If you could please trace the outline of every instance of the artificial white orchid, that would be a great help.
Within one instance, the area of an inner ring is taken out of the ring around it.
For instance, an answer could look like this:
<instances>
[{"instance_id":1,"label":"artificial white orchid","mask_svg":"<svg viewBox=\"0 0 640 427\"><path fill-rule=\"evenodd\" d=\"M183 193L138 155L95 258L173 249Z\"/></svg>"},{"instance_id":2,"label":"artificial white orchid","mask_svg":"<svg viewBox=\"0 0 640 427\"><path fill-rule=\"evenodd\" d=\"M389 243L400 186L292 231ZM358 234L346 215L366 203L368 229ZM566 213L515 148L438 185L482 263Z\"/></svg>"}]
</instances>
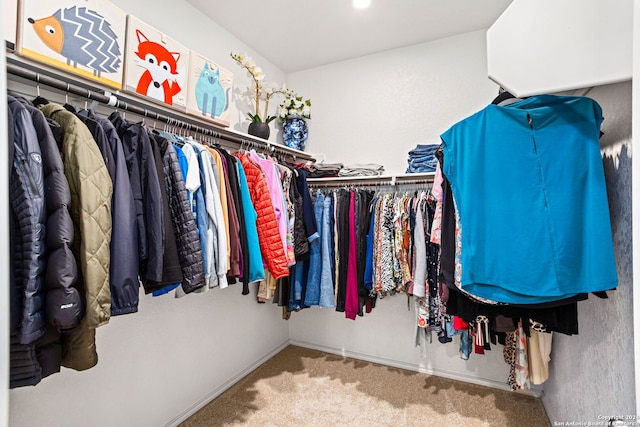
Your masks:
<instances>
[{"instance_id":1,"label":"artificial white orchid","mask_svg":"<svg viewBox=\"0 0 640 427\"><path fill-rule=\"evenodd\" d=\"M283 92L267 85L263 83L265 75L260 67L254 64L250 58L246 55L241 55L230 53L231 58L235 60L238 64L247 71L247 76L252 79L252 83L249 89L250 93L246 97L249 103L255 107L255 114L247 113L252 122L260 122L269 123L278 116L268 116L269 99L277 93L283 93ZM260 117L260 101L265 100L264 107L264 115Z\"/></svg>"}]
</instances>

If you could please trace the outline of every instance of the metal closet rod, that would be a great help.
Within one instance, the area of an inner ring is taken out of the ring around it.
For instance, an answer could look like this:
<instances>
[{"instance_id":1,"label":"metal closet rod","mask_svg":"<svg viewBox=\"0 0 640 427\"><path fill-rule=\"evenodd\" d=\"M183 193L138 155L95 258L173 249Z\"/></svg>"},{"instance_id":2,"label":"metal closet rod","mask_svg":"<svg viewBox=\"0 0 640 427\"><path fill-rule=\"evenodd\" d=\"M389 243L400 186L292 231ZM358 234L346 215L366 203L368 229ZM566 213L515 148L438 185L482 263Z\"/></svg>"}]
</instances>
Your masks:
<instances>
[{"instance_id":1,"label":"metal closet rod","mask_svg":"<svg viewBox=\"0 0 640 427\"><path fill-rule=\"evenodd\" d=\"M420 179L406 179L395 177L387 177L383 178L377 177L362 177L359 179L344 179L331 181L331 178L321 179L310 178L306 180L310 187L319 187L323 188L332 187L353 187L376 186L390 186L395 187L405 185L433 184L433 177L427 177Z\"/></svg>"},{"instance_id":2,"label":"metal closet rod","mask_svg":"<svg viewBox=\"0 0 640 427\"><path fill-rule=\"evenodd\" d=\"M109 96L88 88L72 84L65 81L37 71L23 67L15 63L7 62L7 73L33 81L40 84L83 97L92 100L145 117L173 125L177 125L181 130L186 130L232 142L241 146L248 146L255 144L269 151L291 156L295 159L315 160L311 155L304 153L299 153L288 151L283 147L277 146L259 139L247 138L222 129L214 130L193 124L196 119L175 112L170 116L161 114L150 104L148 109L124 101L113 95Z\"/></svg>"}]
</instances>

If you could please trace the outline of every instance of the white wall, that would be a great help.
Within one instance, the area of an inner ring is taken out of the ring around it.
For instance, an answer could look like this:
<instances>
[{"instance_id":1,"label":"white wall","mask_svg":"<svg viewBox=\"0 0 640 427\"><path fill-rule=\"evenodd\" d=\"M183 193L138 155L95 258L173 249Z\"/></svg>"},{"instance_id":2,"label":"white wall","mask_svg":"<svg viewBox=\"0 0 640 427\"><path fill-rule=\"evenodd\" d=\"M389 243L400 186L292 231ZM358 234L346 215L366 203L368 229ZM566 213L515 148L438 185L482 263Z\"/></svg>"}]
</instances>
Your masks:
<instances>
[{"instance_id":1,"label":"white wall","mask_svg":"<svg viewBox=\"0 0 640 427\"><path fill-rule=\"evenodd\" d=\"M172 295L156 298L142 294L138 313L113 318L109 324L97 330L98 365L84 373L66 369L45 379L38 386L11 390L9 394L9 421L12 426L151 426L174 425L288 343L288 325L281 317L281 310L271 304L257 304L254 287L250 296L241 296L241 284L223 290L215 289L203 295L192 295L176 301ZM183 0L159 7L153 0L115 0L117 5L167 33L171 37L233 71L238 85L244 85L246 77L229 57L229 52L247 52L264 68L268 77L283 82L285 75ZM235 110L232 127L246 132L247 123L243 121L244 111ZM0 246L1 271L7 273L8 257ZM1 339L2 353L6 358L8 340ZM5 200L8 185L0 185ZM6 224L6 215L3 211L0 224ZM2 405L0 401L0 425L2 425ZM3 146L0 159L6 159ZM6 281L0 281L4 294ZM4 316L9 310L3 309L0 314ZM9 299L0 298L1 305Z\"/></svg>"},{"instance_id":2,"label":"white wall","mask_svg":"<svg viewBox=\"0 0 640 427\"><path fill-rule=\"evenodd\" d=\"M313 101L307 150L321 158L320 153L326 154L326 162L361 163L380 163L388 174L404 173L407 166L407 153L418 144L440 144L439 135L455 123L485 106L498 94L498 86L487 78L486 43L484 30L395 50L294 73L288 76L288 85Z\"/></svg>"},{"instance_id":3,"label":"white wall","mask_svg":"<svg viewBox=\"0 0 640 427\"><path fill-rule=\"evenodd\" d=\"M405 172L407 152L418 143L439 143L439 135L452 125L490 103L498 93L498 87L487 79L485 31L471 33L355 59L296 73L289 75L289 85L313 100L309 147L310 152L326 154L326 160L348 163L381 163L388 173L399 174ZM428 357L423 360L414 344L414 310L408 311L406 297L398 295L379 300L373 313L353 321L345 320L342 313L314 308L292 314L290 322L290 336L294 343L352 355L358 357L398 364L403 367L500 387L506 383L509 368L502 358L502 346L498 346L484 356L472 355L467 363L458 357L459 338L444 346L435 339L428 347Z\"/></svg>"},{"instance_id":4,"label":"white wall","mask_svg":"<svg viewBox=\"0 0 640 427\"><path fill-rule=\"evenodd\" d=\"M66 369L45 379L38 386L15 389L10 392L10 426L151 426L174 425L200 405L210 400L243 375L248 373L288 342L288 331L277 307L268 304L257 305L254 294L242 297L240 284L224 290L216 289L202 295L194 295L176 301L172 296L157 298L146 296L141 298L139 313L113 318L109 324L97 330L98 365L88 371L78 372Z\"/></svg>"}]
</instances>

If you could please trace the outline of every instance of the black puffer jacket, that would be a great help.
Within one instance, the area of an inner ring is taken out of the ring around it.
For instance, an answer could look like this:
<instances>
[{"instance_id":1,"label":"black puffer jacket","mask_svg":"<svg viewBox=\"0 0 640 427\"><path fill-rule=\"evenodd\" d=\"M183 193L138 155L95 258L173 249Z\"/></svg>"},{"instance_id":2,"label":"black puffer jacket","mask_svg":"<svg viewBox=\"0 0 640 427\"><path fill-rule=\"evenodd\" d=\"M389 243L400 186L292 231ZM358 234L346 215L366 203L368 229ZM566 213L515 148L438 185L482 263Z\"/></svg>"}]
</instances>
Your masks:
<instances>
[{"instance_id":1,"label":"black puffer jacket","mask_svg":"<svg viewBox=\"0 0 640 427\"><path fill-rule=\"evenodd\" d=\"M22 301L21 295L17 293L12 281L15 276L15 265L14 261L15 251L12 244L10 254L11 261L9 266L10 272L11 284L10 288L11 294L10 302L11 308L10 361L10 388L14 388L22 386L34 385L40 382L42 376L40 367L36 360L34 346L21 344L17 335L17 326L19 322L19 316L20 312L15 309L15 305ZM14 138L14 119L11 109L7 109L8 118L7 122L8 126L8 150L9 154L8 169L10 179L13 172L13 165L15 149L13 144ZM10 242L15 242L15 236L16 232L14 225L13 209L9 209L10 233Z\"/></svg>"},{"instance_id":2,"label":"black puffer jacket","mask_svg":"<svg viewBox=\"0 0 640 427\"><path fill-rule=\"evenodd\" d=\"M8 106L13 116L14 140L14 158L10 178L10 205L12 212L12 235L14 239L11 244L14 273L10 281L11 303L11 332L16 332L20 344L30 344L45 333L45 306L44 280L46 248L45 243L45 211L42 156L36 132L27 109L13 97L8 96Z\"/></svg>"},{"instance_id":3,"label":"black puffer jacket","mask_svg":"<svg viewBox=\"0 0 640 427\"><path fill-rule=\"evenodd\" d=\"M164 173L173 226L177 243L179 257L183 275L182 288L186 294L205 286L204 264L200 241L196 228L194 216L186 192L184 181L175 150L168 140L158 135L153 135L160 149L164 168Z\"/></svg>"},{"instance_id":4,"label":"black puffer jacket","mask_svg":"<svg viewBox=\"0 0 640 427\"><path fill-rule=\"evenodd\" d=\"M74 236L73 224L69 212L71 201L69 186L65 176L61 156L47 120L41 111L33 106L25 98L14 96L29 111L33 125L36 131L42 155L44 175L44 186L47 218L46 223L46 245L48 253L45 282L46 290L46 322L60 331L72 328L78 325L84 313L84 305L79 292L76 287L78 276L78 268L71 247Z\"/></svg>"}]
</instances>

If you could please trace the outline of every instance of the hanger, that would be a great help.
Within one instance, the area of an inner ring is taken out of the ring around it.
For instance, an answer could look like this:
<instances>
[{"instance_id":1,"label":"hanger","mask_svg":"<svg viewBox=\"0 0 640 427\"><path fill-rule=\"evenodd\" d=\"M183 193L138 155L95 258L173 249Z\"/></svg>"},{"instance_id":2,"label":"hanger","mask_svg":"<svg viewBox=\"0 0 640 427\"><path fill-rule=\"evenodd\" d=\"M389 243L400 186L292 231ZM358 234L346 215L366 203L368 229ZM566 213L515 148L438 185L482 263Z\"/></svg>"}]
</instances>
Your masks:
<instances>
[{"instance_id":1,"label":"hanger","mask_svg":"<svg viewBox=\"0 0 640 427\"><path fill-rule=\"evenodd\" d=\"M490 103L496 105L505 106L517 102L521 101L524 99L515 97L514 95L504 89L504 88L500 87L498 96Z\"/></svg>"},{"instance_id":2,"label":"hanger","mask_svg":"<svg viewBox=\"0 0 640 427\"><path fill-rule=\"evenodd\" d=\"M40 96L40 74L36 72L36 92L37 96L36 97L32 102L35 106L49 104L49 101L45 98Z\"/></svg>"}]
</instances>

